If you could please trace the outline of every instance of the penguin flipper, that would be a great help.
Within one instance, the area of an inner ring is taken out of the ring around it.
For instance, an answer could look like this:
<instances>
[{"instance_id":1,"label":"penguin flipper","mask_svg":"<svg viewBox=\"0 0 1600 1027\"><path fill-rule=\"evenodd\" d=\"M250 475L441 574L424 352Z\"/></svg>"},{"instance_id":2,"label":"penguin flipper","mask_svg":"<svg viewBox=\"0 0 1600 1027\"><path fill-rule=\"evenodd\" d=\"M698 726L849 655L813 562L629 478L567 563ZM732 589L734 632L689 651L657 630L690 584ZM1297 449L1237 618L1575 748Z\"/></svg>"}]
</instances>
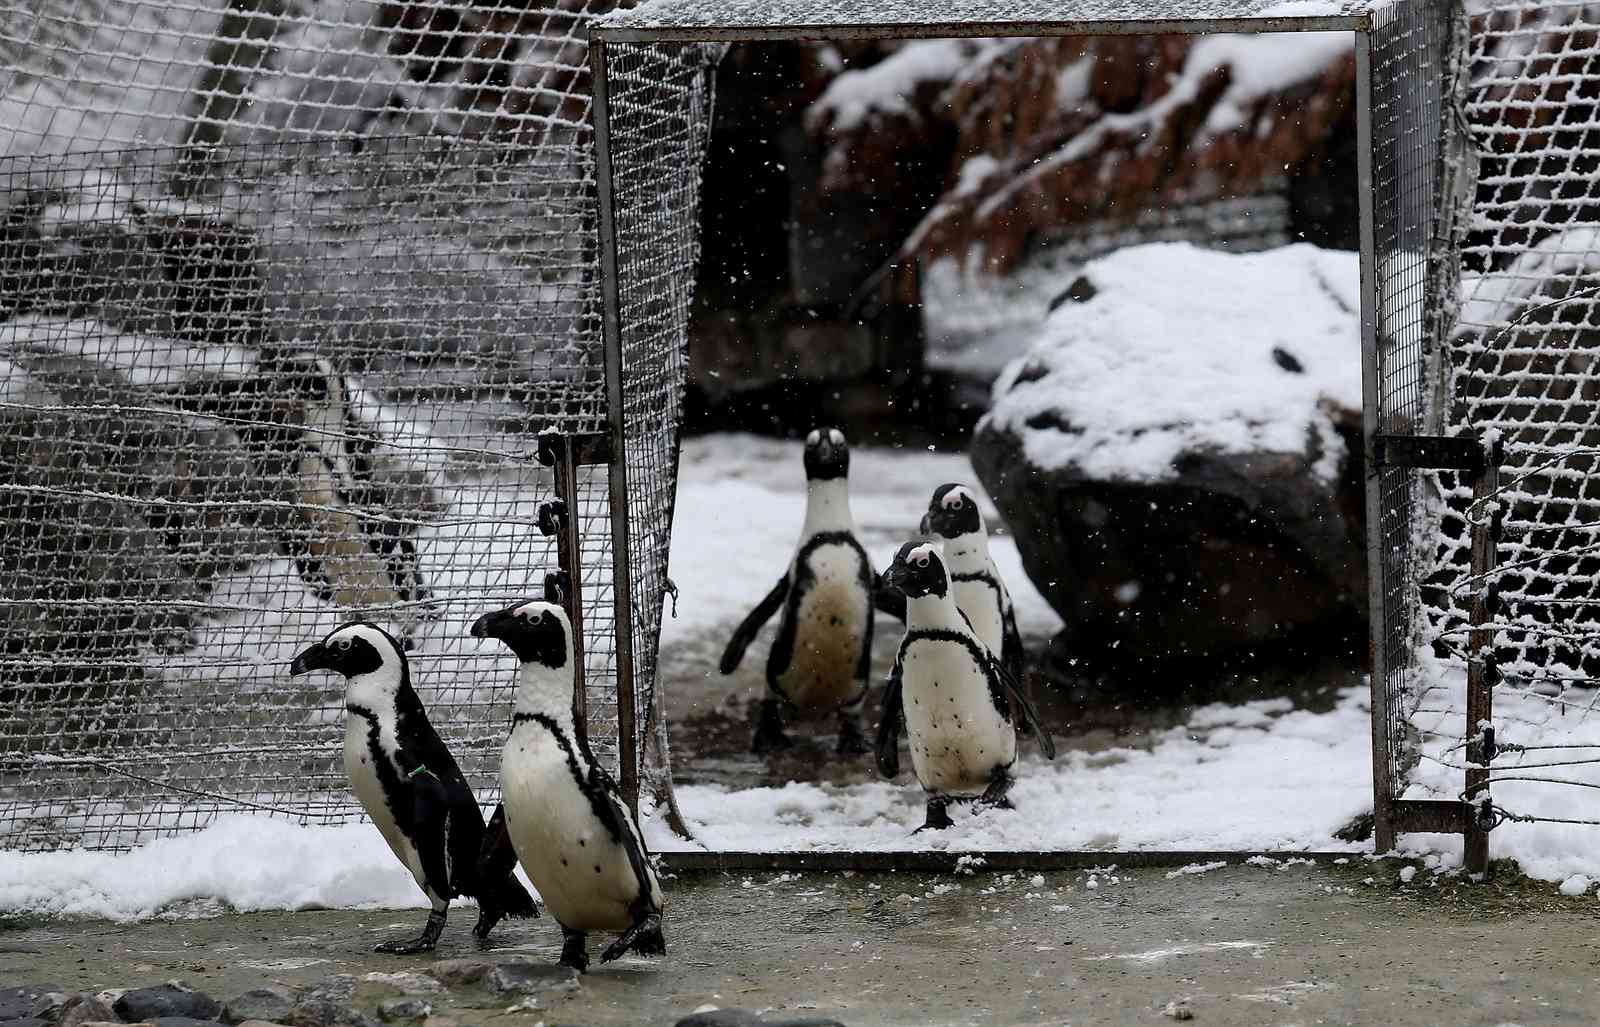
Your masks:
<instances>
[{"instance_id":1,"label":"penguin flipper","mask_svg":"<svg viewBox=\"0 0 1600 1027\"><path fill-rule=\"evenodd\" d=\"M442 783L425 767L413 777L413 838L426 883L435 896L447 900L459 894L451 879L451 836L455 814Z\"/></svg>"},{"instance_id":2,"label":"penguin flipper","mask_svg":"<svg viewBox=\"0 0 1600 1027\"><path fill-rule=\"evenodd\" d=\"M475 864L475 895L480 905L480 920L473 932L480 938L486 937L494 925L504 916L523 917L538 917L541 913L538 903L513 875L518 859L511 841L502 802L497 806L485 829Z\"/></svg>"},{"instance_id":3,"label":"penguin flipper","mask_svg":"<svg viewBox=\"0 0 1600 1027\"><path fill-rule=\"evenodd\" d=\"M1002 614L1003 623L1002 650L1000 655L1001 663L1012 677L1020 681L1023 672L1024 650L1015 615L1014 605L1005 597Z\"/></svg>"},{"instance_id":4,"label":"penguin flipper","mask_svg":"<svg viewBox=\"0 0 1600 1027\"><path fill-rule=\"evenodd\" d=\"M897 776L899 769L899 735L904 723L902 701L902 666L898 654L885 689L877 734L875 752L878 769L884 777L891 779Z\"/></svg>"},{"instance_id":5,"label":"penguin flipper","mask_svg":"<svg viewBox=\"0 0 1600 1027\"><path fill-rule=\"evenodd\" d=\"M765 624L781 607L789 589L789 577L787 572L736 629L723 654L719 666L720 672L725 675L732 673L740 663L746 650Z\"/></svg>"},{"instance_id":6,"label":"penguin flipper","mask_svg":"<svg viewBox=\"0 0 1600 1027\"><path fill-rule=\"evenodd\" d=\"M619 843L626 854L640 889L638 900L644 909L653 910L658 908L659 900L656 894L659 888L643 840L635 826L631 812L623 801L619 790L609 774L597 764L591 762L588 788L599 795L599 801L593 804L595 811L608 831Z\"/></svg>"},{"instance_id":7,"label":"penguin flipper","mask_svg":"<svg viewBox=\"0 0 1600 1027\"><path fill-rule=\"evenodd\" d=\"M1002 716L1009 720L1012 710L1020 720L1019 731L1033 736L1041 751L1049 759L1054 759L1056 751L1053 739L1024 693L1019 683L1001 663L990 655L991 693L997 684L1002 694L996 697L997 708L1001 709ZM1000 704L1001 697L1005 700L1008 709Z\"/></svg>"}]
</instances>

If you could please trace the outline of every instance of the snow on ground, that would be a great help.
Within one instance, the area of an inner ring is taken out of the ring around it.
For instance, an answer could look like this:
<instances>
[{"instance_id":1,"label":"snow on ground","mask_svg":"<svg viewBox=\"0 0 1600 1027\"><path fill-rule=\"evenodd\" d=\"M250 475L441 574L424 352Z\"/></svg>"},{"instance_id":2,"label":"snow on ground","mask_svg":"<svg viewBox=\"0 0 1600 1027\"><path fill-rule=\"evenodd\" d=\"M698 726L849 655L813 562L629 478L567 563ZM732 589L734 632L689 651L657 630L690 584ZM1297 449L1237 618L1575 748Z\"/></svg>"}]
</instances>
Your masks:
<instances>
[{"instance_id":1,"label":"snow on ground","mask_svg":"<svg viewBox=\"0 0 1600 1027\"><path fill-rule=\"evenodd\" d=\"M1353 411L1362 407L1359 331L1359 272L1356 254L1300 244L1249 254L1229 254L1179 242L1125 248L1089 264L1083 273L1097 291L1088 301L1063 303L1050 318L1037 345L997 379L987 420L1022 437L1029 463L1047 469L1073 466L1090 478L1157 482L1172 476L1174 462L1183 452L1204 449L1226 452L1303 452L1308 429L1316 434L1324 457L1317 467L1328 476L1336 474L1345 448L1326 407L1329 402Z\"/></svg>"},{"instance_id":2,"label":"snow on ground","mask_svg":"<svg viewBox=\"0 0 1600 1027\"><path fill-rule=\"evenodd\" d=\"M0 851L0 910L127 919L144 918L195 900L223 903L241 911L365 906L393 908L427 906L425 897L370 824L304 827L282 820L242 814L223 817L201 832L162 838L125 853L78 851L26 853Z\"/></svg>"},{"instance_id":3,"label":"snow on ground","mask_svg":"<svg viewBox=\"0 0 1600 1027\"><path fill-rule=\"evenodd\" d=\"M896 783L874 783L841 788L809 784L735 790L712 786L678 787L676 797L700 844L709 849L940 849L1087 849L1358 850L1365 847L1337 841L1332 833L1371 805L1370 737L1366 688L1345 689L1334 711L1321 714L1292 709L1286 700L1267 700L1236 707L1199 707L1188 724L1162 733L1149 748L1060 753L1054 763L1044 763L1026 742L1011 811L954 810L955 829L911 835L923 821L925 797L907 770ZM690 847L653 821L647 827L648 841L660 851Z\"/></svg>"},{"instance_id":4,"label":"snow on ground","mask_svg":"<svg viewBox=\"0 0 1600 1027\"><path fill-rule=\"evenodd\" d=\"M1600 755L1600 689L1569 689L1557 698L1503 687L1495 691L1493 713L1498 743L1555 748L1502 755L1493 761L1491 792L1495 806L1517 815L1574 820L1600 820L1600 762L1588 762ZM1412 770L1405 798L1454 800L1462 794L1465 756L1458 746L1465 729L1465 668L1424 659L1418 674L1431 684L1412 720L1421 735L1422 761ZM1507 822L1495 827L1490 836L1490 858L1514 858L1529 877L1565 882L1580 874L1600 878L1600 827L1584 824ZM1463 842L1458 835L1404 835L1401 842L1407 851L1432 854L1445 865L1460 865Z\"/></svg>"}]
</instances>

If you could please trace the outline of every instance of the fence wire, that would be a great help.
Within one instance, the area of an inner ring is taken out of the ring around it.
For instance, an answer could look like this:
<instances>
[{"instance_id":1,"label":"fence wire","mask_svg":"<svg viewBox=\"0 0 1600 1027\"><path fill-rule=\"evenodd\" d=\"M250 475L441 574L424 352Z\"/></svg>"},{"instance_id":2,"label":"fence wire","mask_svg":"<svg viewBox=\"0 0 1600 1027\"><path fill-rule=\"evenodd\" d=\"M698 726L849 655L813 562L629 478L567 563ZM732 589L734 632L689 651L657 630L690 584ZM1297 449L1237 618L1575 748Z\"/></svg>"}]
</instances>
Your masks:
<instances>
[{"instance_id":1,"label":"fence wire","mask_svg":"<svg viewBox=\"0 0 1600 1027\"><path fill-rule=\"evenodd\" d=\"M1470 5L1469 89L1463 113L1478 171L1473 216L1463 235L1461 306L1448 357L1446 431L1475 430L1503 446L1498 492L1474 505L1471 485L1450 474L1437 475L1440 527L1434 571L1425 585L1436 655L1459 672L1441 677L1417 716L1426 758L1449 767L1465 767L1458 750L1484 735L1466 724L1456 682L1466 661L1466 623L1474 597L1487 590L1492 596L1490 678L1494 683L1494 758L1488 760L1496 821L1600 824L1600 808L1577 790L1600 787L1600 719L1593 716L1600 694L1600 372L1600 174L1600 4L1545 0L1494 0ZM1472 522L1498 524L1495 569L1479 578L1469 572Z\"/></svg>"},{"instance_id":2,"label":"fence wire","mask_svg":"<svg viewBox=\"0 0 1600 1027\"><path fill-rule=\"evenodd\" d=\"M292 653L343 620L369 616L408 641L417 688L483 801L492 803L514 676L505 654L466 636L477 613L528 595L557 557L535 522L552 480L533 458L540 431L602 432L607 415L594 244L595 183L590 140L585 24L612 4L573 0L537 5L293 0L40 0L0 10L0 631L0 848L123 847L239 809L332 823L358 816L342 770L342 681L286 676ZM578 495L592 736L600 757L616 763L614 603L607 468L583 468Z\"/></svg>"}]
</instances>

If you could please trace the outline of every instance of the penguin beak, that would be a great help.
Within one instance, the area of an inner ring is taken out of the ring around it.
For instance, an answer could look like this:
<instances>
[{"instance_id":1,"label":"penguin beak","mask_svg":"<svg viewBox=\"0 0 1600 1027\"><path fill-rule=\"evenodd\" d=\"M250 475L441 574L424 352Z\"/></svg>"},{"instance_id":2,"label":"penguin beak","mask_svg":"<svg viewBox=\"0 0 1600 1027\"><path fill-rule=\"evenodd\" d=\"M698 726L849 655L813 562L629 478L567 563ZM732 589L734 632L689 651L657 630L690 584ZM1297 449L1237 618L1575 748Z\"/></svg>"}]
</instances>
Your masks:
<instances>
[{"instance_id":1,"label":"penguin beak","mask_svg":"<svg viewBox=\"0 0 1600 1027\"><path fill-rule=\"evenodd\" d=\"M883 586L897 592L904 592L903 577L903 568L901 564L895 563L884 573L881 580Z\"/></svg>"},{"instance_id":2,"label":"penguin beak","mask_svg":"<svg viewBox=\"0 0 1600 1027\"><path fill-rule=\"evenodd\" d=\"M319 643L314 644L297 655L290 664L290 676L297 676L316 670L333 670L329 652L326 647Z\"/></svg>"},{"instance_id":3,"label":"penguin beak","mask_svg":"<svg viewBox=\"0 0 1600 1027\"><path fill-rule=\"evenodd\" d=\"M472 625L470 631L471 635L476 638L500 638L498 628L506 616L507 611L501 610L487 613L479 617Z\"/></svg>"}]
</instances>

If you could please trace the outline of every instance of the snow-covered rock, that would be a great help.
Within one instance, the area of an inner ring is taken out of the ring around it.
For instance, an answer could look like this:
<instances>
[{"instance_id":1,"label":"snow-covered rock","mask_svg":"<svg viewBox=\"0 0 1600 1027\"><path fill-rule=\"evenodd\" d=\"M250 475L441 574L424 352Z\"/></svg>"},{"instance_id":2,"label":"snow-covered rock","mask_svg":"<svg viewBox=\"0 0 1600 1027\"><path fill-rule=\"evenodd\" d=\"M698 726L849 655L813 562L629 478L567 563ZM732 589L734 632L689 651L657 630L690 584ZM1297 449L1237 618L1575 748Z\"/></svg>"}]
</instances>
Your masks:
<instances>
[{"instance_id":1,"label":"snow-covered rock","mask_svg":"<svg viewBox=\"0 0 1600 1027\"><path fill-rule=\"evenodd\" d=\"M1356 255L1302 245L1236 256L1179 243L1128 248L1088 265L1026 357L1010 365L995 384L992 409L980 424L971 450L974 467L1014 532L1030 576L1066 622L1067 637L1118 650L1117 657L1153 662L1277 640L1300 628L1358 614L1366 602L1360 455L1361 376Z\"/></svg>"}]
</instances>

